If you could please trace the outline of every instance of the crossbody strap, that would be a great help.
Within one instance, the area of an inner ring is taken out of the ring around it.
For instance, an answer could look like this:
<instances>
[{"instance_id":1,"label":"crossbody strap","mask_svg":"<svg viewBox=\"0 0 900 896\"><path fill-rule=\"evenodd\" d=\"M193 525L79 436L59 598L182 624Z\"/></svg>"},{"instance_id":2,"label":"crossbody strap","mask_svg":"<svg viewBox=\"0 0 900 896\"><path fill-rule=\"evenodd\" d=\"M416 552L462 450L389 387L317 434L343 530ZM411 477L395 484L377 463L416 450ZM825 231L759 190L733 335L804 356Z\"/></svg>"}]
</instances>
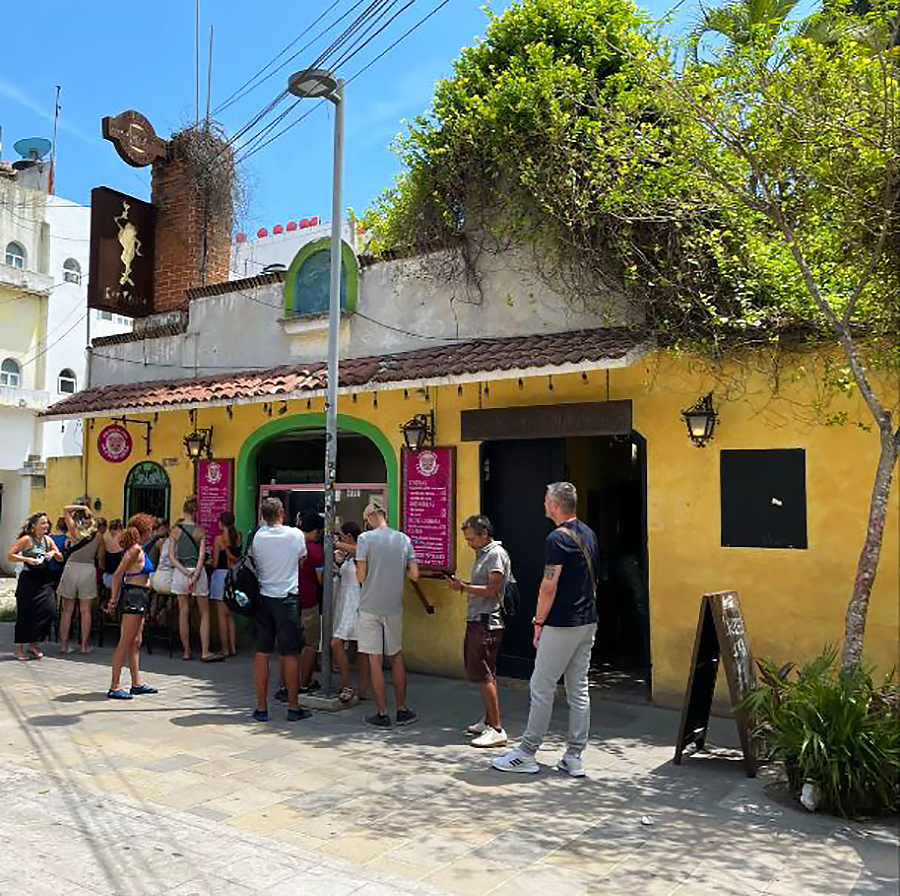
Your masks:
<instances>
[{"instance_id":1,"label":"crossbody strap","mask_svg":"<svg viewBox=\"0 0 900 896\"><path fill-rule=\"evenodd\" d=\"M593 594L595 599L597 594L597 582L590 554L582 540L574 530L564 526L558 526L557 531L565 534L573 540L579 549L586 563L591 581Z\"/></svg>"}]
</instances>

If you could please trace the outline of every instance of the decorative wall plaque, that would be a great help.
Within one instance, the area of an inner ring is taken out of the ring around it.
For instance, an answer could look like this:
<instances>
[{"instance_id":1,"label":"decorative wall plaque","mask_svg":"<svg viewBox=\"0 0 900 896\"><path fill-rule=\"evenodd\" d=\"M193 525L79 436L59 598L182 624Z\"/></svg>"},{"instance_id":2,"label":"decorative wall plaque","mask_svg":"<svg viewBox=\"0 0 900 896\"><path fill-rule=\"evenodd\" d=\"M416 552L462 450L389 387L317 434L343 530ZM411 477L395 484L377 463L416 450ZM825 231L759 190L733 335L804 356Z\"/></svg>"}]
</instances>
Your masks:
<instances>
[{"instance_id":1,"label":"decorative wall plaque","mask_svg":"<svg viewBox=\"0 0 900 896\"><path fill-rule=\"evenodd\" d=\"M133 447L132 437L126 428L118 424L112 424L103 428L99 434L97 444L99 453L104 460L114 463L119 463L124 461L131 455Z\"/></svg>"}]
</instances>

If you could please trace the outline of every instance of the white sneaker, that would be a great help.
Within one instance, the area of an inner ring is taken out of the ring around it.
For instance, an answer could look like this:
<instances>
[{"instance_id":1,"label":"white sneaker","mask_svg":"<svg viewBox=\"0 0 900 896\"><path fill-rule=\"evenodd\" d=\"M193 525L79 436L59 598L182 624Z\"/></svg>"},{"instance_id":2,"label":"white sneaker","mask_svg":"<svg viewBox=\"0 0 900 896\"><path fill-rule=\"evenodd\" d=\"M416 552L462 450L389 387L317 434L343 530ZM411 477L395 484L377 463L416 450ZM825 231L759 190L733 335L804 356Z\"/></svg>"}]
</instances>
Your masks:
<instances>
[{"instance_id":1,"label":"white sneaker","mask_svg":"<svg viewBox=\"0 0 900 896\"><path fill-rule=\"evenodd\" d=\"M471 746L480 748L497 747L506 745L508 741L507 733L501 728L499 731L491 726L487 726L483 732L471 741Z\"/></svg>"},{"instance_id":2,"label":"white sneaker","mask_svg":"<svg viewBox=\"0 0 900 896\"><path fill-rule=\"evenodd\" d=\"M558 762L556 767L559 771L567 773L569 776L577 778L585 777L585 772L583 762L581 758L565 754Z\"/></svg>"},{"instance_id":3,"label":"white sneaker","mask_svg":"<svg viewBox=\"0 0 900 896\"><path fill-rule=\"evenodd\" d=\"M470 725L465 729L467 733L474 735L480 735L486 730L487 726L486 720L483 718L477 722Z\"/></svg>"},{"instance_id":4,"label":"white sneaker","mask_svg":"<svg viewBox=\"0 0 900 896\"><path fill-rule=\"evenodd\" d=\"M539 772L540 768L534 757L518 748L516 748L502 756L494 758L491 762L491 767L497 770L508 772L530 774L535 774Z\"/></svg>"}]
</instances>

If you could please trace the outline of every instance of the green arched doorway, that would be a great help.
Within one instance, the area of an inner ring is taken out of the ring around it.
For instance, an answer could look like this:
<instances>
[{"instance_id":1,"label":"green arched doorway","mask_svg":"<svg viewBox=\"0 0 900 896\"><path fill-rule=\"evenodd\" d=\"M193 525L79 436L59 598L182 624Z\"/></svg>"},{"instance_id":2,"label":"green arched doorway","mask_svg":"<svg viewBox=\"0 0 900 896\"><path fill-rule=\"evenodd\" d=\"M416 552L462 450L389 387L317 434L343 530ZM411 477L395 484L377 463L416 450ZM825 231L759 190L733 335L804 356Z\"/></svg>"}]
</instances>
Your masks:
<instances>
[{"instance_id":1,"label":"green arched doorway","mask_svg":"<svg viewBox=\"0 0 900 896\"><path fill-rule=\"evenodd\" d=\"M235 509L238 529L243 532L249 531L256 523L256 510L260 484L257 477L257 465L260 452L268 442L294 434L325 429L325 415L321 413L308 413L274 419L254 431L242 445L236 462ZM338 415L339 440L342 433L364 436L374 444L384 461L389 515L392 524L396 525L399 518L399 478L397 454L394 448L383 433L369 422L345 415Z\"/></svg>"}]
</instances>

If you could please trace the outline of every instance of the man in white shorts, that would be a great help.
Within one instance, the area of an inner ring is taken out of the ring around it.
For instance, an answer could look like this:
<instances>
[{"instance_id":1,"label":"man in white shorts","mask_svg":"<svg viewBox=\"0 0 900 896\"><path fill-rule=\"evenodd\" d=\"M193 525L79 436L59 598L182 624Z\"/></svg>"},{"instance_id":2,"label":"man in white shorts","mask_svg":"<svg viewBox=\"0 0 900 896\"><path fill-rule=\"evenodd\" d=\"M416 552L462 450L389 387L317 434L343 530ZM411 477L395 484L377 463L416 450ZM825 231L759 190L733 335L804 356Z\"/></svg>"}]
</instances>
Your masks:
<instances>
[{"instance_id":1,"label":"man in white shorts","mask_svg":"<svg viewBox=\"0 0 900 896\"><path fill-rule=\"evenodd\" d=\"M406 702L406 673L402 658L402 610L404 577L417 582L419 570L412 544L407 534L388 528L385 509L371 502L366 508L362 517L372 530L362 533L358 539L356 557L357 575L361 585L361 592L356 631L359 651L369 655L371 681L377 704L377 714L366 718L365 722L377 728L390 729L393 723L387 712L385 682L382 667L383 655L387 654L391 660L392 679L397 701L396 723L400 726L416 721L416 713L409 709Z\"/></svg>"}]
</instances>

